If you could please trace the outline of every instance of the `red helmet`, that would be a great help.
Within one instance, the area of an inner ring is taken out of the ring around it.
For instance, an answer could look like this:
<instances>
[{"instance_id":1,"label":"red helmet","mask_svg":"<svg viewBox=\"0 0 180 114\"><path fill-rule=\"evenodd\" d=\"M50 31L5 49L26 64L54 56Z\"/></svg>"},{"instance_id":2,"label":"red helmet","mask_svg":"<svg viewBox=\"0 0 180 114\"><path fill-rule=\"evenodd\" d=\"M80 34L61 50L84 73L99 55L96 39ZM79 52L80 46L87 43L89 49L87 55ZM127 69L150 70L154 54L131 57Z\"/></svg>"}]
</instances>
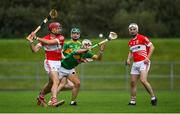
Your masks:
<instances>
[{"instance_id":1,"label":"red helmet","mask_svg":"<svg viewBox=\"0 0 180 114\"><path fill-rule=\"evenodd\" d=\"M52 29L56 28L56 29L60 27L61 29L61 24L58 22L53 22L49 24L48 27L49 31L52 31Z\"/></svg>"}]
</instances>

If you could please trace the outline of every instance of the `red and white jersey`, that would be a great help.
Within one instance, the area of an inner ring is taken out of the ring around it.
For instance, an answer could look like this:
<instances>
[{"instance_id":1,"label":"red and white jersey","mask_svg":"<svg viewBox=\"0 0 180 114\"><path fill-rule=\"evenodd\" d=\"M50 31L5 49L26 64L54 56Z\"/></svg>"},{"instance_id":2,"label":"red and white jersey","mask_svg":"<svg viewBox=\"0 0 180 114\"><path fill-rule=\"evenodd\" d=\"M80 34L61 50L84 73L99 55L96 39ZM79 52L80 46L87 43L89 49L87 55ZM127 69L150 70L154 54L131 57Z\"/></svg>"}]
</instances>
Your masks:
<instances>
[{"instance_id":1,"label":"red and white jersey","mask_svg":"<svg viewBox=\"0 0 180 114\"><path fill-rule=\"evenodd\" d=\"M55 39L57 40L58 44L49 45L42 43L37 44L41 46L44 48L45 52L45 56L47 60L51 60L58 61L62 59L62 55L61 51L63 47L64 43L64 36L60 35L57 35ZM51 39L50 34L46 35L43 39L50 40L52 40L52 37Z\"/></svg>"},{"instance_id":2,"label":"red and white jersey","mask_svg":"<svg viewBox=\"0 0 180 114\"><path fill-rule=\"evenodd\" d=\"M135 38L130 40L128 44L130 48L130 50L132 53L134 62L138 62L144 60L145 60L145 59L147 56L149 52L149 46L152 44L147 37L140 34L137 34Z\"/></svg>"}]
</instances>

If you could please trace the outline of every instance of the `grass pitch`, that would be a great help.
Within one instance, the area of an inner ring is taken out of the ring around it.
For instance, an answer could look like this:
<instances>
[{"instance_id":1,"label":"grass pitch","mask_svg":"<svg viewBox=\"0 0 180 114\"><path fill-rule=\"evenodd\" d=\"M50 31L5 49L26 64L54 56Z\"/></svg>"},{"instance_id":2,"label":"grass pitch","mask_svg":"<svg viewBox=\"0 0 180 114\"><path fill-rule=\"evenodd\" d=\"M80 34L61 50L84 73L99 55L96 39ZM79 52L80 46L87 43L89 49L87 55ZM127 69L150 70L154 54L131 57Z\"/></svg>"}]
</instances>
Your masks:
<instances>
[{"instance_id":1,"label":"grass pitch","mask_svg":"<svg viewBox=\"0 0 180 114\"><path fill-rule=\"evenodd\" d=\"M42 50L36 54L32 53L29 47L29 43L24 39L11 39L7 40L1 40L0 43L0 49L1 55L0 57L1 61L42 61L44 58L44 51ZM180 55L179 47L180 41L178 38L176 39L171 38L167 39L153 39L154 38L151 39L155 47L155 50L151 59L153 60L151 61L180 61L180 57L176 55ZM106 47L105 52L103 57L103 61L122 61L126 60L129 49L129 48L127 44L129 40L130 39L124 39L120 38L107 43L106 42ZM92 39L92 43L94 44L103 40L104 39ZM92 52L97 52L98 48L94 48L96 49ZM113 55L112 53L113 51Z\"/></svg>"},{"instance_id":2,"label":"grass pitch","mask_svg":"<svg viewBox=\"0 0 180 114\"><path fill-rule=\"evenodd\" d=\"M48 107L46 108L41 107L36 105L36 98L38 94L38 91L1 91L0 94L0 113L9 113L13 112L18 113L59 113L109 113L134 113L138 112L149 113L157 113L161 112L163 113L180 112L180 100L178 100L178 99L180 92L178 91L171 92L167 91L156 91L158 98L158 105L156 106L151 106L150 103L150 98L148 94L144 91L138 91L137 98L137 105L135 106L128 106L127 104L129 101L129 92L127 91L80 91L80 93L78 97L78 106L70 106L69 104L71 96L71 91L61 92L61 95L59 95L59 99L63 99L67 102L64 105L57 108ZM48 95L49 96L45 96L47 101L50 97L50 95Z\"/></svg>"},{"instance_id":3,"label":"grass pitch","mask_svg":"<svg viewBox=\"0 0 180 114\"><path fill-rule=\"evenodd\" d=\"M179 97L180 91L160 91L156 91L158 98L158 106L155 107L150 105L150 98L148 94L144 91L138 91L137 96L137 106L133 107L127 105L129 101L129 91L80 91L78 98L78 106L73 107L69 105L71 97L71 91L63 92L59 95L59 99L63 99L67 102L63 106L56 108L49 107L45 108L37 106L36 103L36 98L38 94L38 91L0 91L0 113L10 113L12 112L19 113L78 113L135 113L139 112L146 113L157 113L161 112L163 113L180 112L180 102ZM12 63L13 61L18 62L24 61L35 62L41 62L44 57L44 52L42 51L38 54L33 54L29 48L28 43L24 40L18 40L1 40L0 45L1 51L1 55L0 57L1 61L9 62L11 67L12 66L17 68L22 67L24 72L27 67L17 66L13 66ZM180 39L152 39L156 49L152 57L152 61L180 61L180 57L176 55L180 55L180 52L178 47L180 43ZM115 40L107 44L103 59L103 61L123 61L126 59L128 51L127 40L123 40ZM25 80L20 80L20 83L15 81L9 80L8 77L8 81L0 80L1 88L9 87L9 88L18 86L21 88L28 88L28 84ZM9 74L13 74L20 75L22 72L18 74L16 69L10 69L10 71L3 68L0 64L0 70L6 77L15 76ZM157 74L158 70L162 75L162 71L165 72L163 76L170 73L169 72L169 67L164 65L160 67L151 67L156 69L151 72ZM169 89L169 83L157 77L158 81L154 82L156 86L165 89ZM179 90L179 67L177 66L175 70L175 83L177 90ZM100 85L95 88L101 87L99 86L106 88L107 83L94 80L91 82L95 87L97 82ZM29 74L34 75L30 70L27 70ZM118 82L117 86L121 86L122 82ZM93 40L93 43L101 41L100 40ZM50 96L48 95L45 99L49 100ZM30 83L34 85L33 79ZM91 71L94 72L92 69L96 67L91 67ZM113 50L115 54L111 54ZM167 80L169 80L169 78L164 77ZM167 86L163 85L164 82ZM22 81L24 84L21 85Z\"/></svg>"}]
</instances>

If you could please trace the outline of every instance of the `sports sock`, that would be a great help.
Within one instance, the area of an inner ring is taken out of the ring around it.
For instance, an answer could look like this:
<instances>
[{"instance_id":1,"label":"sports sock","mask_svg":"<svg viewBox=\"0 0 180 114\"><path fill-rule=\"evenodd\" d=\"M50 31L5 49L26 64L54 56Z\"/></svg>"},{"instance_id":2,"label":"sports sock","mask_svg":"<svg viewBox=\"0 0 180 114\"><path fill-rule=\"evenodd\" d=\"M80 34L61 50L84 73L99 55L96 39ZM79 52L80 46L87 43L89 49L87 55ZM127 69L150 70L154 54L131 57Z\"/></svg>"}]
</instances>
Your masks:
<instances>
[{"instance_id":1,"label":"sports sock","mask_svg":"<svg viewBox=\"0 0 180 114\"><path fill-rule=\"evenodd\" d=\"M72 104L76 101L71 101L71 105Z\"/></svg>"},{"instance_id":2,"label":"sports sock","mask_svg":"<svg viewBox=\"0 0 180 114\"><path fill-rule=\"evenodd\" d=\"M154 96L150 98L152 99L150 100L155 100L157 98Z\"/></svg>"},{"instance_id":3,"label":"sports sock","mask_svg":"<svg viewBox=\"0 0 180 114\"><path fill-rule=\"evenodd\" d=\"M131 99L130 103L135 104L136 102L136 97L131 97Z\"/></svg>"}]
</instances>

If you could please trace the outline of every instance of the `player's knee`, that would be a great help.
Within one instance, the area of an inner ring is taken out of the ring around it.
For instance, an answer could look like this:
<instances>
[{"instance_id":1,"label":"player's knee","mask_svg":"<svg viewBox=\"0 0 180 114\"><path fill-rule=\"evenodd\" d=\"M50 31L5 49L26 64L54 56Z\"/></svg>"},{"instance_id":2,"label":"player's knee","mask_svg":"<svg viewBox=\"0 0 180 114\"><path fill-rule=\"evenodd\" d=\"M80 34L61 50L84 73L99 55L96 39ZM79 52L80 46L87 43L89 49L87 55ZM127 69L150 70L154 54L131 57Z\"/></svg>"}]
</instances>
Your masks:
<instances>
[{"instance_id":1,"label":"player's knee","mask_svg":"<svg viewBox=\"0 0 180 114\"><path fill-rule=\"evenodd\" d=\"M135 86L136 85L136 81L132 80L130 84L132 85L130 86Z\"/></svg>"},{"instance_id":2,"label":"player's knee","mask_svg":"<svg viewBox=\"0 0 180 114\"><path fill-rule=\"evenodd\" d=\"M67 86L68 88L73 89L75 86L75 84L71 82L72 83L68 83Z\"/></svg>"},{"instance_id":3,"label":"player's knee","mask_svg":"<svg viewBox=\"0 0 180 114\"><path fill-rule=\"evenodd\" d=\"M68 87L71 89L72 89L76 86L74 85L69 85Z\"/></svg>"},{"instance_id":4,"label":"player's knee","mask_svg":"<svg viewBox=\"0 0 180 114\"><path fill-rule=\"evenodd\" d=\"M79 88L80 86L80 81L77 82L76 81L74 86Z\"/></svg>"},{"instance_id":5,"label":"player's knee","mask_svg":"<svg viewBox=\"0 0 180 114\"><path fill-rule=\"evenodd\" d=\"M141 83L146 84L147 82L147 80L143 78L140 79Z\"/></svg>"}]
</instances>

